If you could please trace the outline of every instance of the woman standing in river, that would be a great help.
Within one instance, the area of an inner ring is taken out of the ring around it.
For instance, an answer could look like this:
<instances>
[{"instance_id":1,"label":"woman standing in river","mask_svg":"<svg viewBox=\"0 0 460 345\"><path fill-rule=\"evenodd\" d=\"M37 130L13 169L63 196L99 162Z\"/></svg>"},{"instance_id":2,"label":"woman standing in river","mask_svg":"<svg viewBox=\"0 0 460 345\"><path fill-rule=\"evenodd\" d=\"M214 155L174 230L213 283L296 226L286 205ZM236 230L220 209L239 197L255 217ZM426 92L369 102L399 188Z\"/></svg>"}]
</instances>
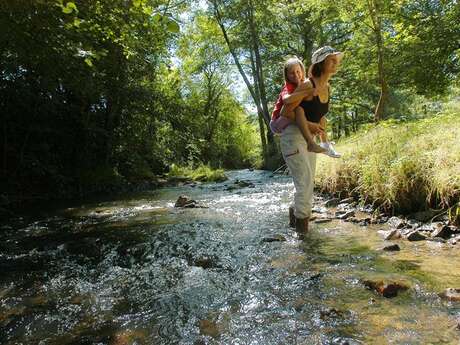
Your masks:
<instances>
[{"instance_id":1,"label":"woman standing in river","mask_svg":"<svg viewBox=\"0 0 460 345\"><path fill-rule=\"evenodd\" d=\"M307 82L303 85L299 85L299 88L309 89L314 88L314 92L302 99L298 99L294 102L285 103L280 114L284 116L289 113L294 112L296 122L289 125L282 131L280 143L283 156L293 178L295 187L294 210L290 212L295 218L295 227L297 231L303 233L308 231L308 224L311 214L316 163L316 153L309 151L303 134L309 129L313 134L318 134L324 139L326 134L324 130L326 122L325 116L329 109L330 97L330 87L329 82L332 76L335 75L340 64L343 54L329 46L325 46L315 51L312 55L312 64L309 69ZM332 153L336 153L327 141L322 140L325 148Z\"/></svg>"}]
</instances>

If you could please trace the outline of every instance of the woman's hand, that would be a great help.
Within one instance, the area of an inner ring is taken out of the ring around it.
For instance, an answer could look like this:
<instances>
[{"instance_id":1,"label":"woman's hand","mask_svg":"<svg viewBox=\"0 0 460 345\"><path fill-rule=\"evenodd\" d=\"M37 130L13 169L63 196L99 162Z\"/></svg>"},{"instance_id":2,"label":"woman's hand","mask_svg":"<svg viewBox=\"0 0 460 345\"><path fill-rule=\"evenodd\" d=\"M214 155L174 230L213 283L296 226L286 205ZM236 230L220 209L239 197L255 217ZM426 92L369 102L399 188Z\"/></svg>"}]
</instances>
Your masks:
<instances>
[{"instance_id":1,"label":"woman's hand","mask_svg":"<svg viewBox=\"0 0 460 345\"><path fill-rule=\"evenodd\" d=\"M324 127L320 125L322 124L307 121L309 128L309 129L313 136L314 135L320 135L325 133L324 131Z\"/></svg>"}]
</instances>

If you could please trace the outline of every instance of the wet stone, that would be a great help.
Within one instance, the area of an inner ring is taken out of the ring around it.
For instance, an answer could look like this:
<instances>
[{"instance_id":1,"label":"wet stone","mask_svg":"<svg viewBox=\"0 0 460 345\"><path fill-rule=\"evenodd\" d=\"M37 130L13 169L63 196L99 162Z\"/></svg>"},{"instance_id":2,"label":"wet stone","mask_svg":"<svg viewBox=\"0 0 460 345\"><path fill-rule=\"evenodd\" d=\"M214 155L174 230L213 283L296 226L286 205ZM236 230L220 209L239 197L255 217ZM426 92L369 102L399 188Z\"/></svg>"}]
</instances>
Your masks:
<instances>
[{"instance_id":1,"label":"wet stone","mask_svg":"<svg viewBox=\"0 0 460 345\"><path fill-rule=\"evenodd\" d=\"M452 233L450 228L448 226L441 223L437 223L436 222L434 231L431 233L431 237L436 238L434 237L439 237L445 239L449 239L453 233Z\"/></svg>"},{"instance_id":2,"label":"wet stone","mask_svg":"<svg viewBox=\"0 0 460 345\"><path fill-rule=\"evenodd\" d=\"M286 241L286 238L283 236L279 234L276 234L276 235L268 237L263 238L261 242L269 242L267 243L274 242L282 242Z\"/></svg>"},{"instance_id":3,"label":"wet stone","mask_svg":"<svg viewBox=\"0 0 460 345\"><path fill-rule=\"evenodd\" d=\"M446 240L440 237L437 237L433 238L427 238L427 241L430 241L440 243L446 243Z\"/></svg>"},{"instance_id":4,"label":"wet stone","mask_svg":"<svg viewBox=\"0 0 460 345\"><path fill-rule=\"evenodd\" d=\"M434 224L430 224L432 223L428 224L423 224L417 227L415 227L416 230L426 232L433 232L435 229Z\"/></svg>"},{"instance_id":5,"label":"wet stone","mask_svg":"<svg viewBox=\"0 0 460 345\"><path fill-rule=\"evenodd\" d=\"M405 219L404 221L403 219L396 217L391 217L388 221L389 226L394 229L400 229L405 227L406 225Z\"/></svg>"},{"instance_id":6,"label":"wet stone","mask_svg":"<svg viewBox=\"0 0 460 345\"><path fill-rule=\"evenodd\" d=\"M388 283L381 281L364 280L363 283L367 288L375 291L384 297L389 298L396 297L399 291L404 291L408 289L409 287L402 283L398 282L392 282Z\"/></svg>"},{"instance_id":7,"label":"wet stone","mask_svg":"<svg viewBox=\"0 0 460 345\"><path fill-rule=\"evenodd\" d=\"M358 224L361 226L369 226L367 225L371 224L371 218L369 217L367 218L361 219Z\"/></svg>"},{"instance_id":8,"label":"wet stone","mask_svg":"<svg viewBox=\"0 0 460 345\"><path fill-rule=\"evenodd\" d=\"M447 289L440 293L439 296L444 299L451 301L460 301L460 288L447 288Z\"/></svg>"},{"instance_id":9,"label":"wet stone","mask_svg":"<svg viewBox=\"0 0 460 345\"><path fill-rule=\"evenodd\" d=\"M334 198L327 200L324 204L325 207L333 207L338 205L340 201L338 198Z\"/></svg>"},{"instance_id":10,"label":"wet stone","mask_svg":"<svg viewBox=\"0 0 460 345\"><path fill-rule=\"evenodd\" d=\"M425 236L418 231L417 230L415 231L410 232L406 235L406 239L410 241L421 241L426 239L426 236Z\"/></svg>"},{"instance_id":11,"label":"wet stone","mask_svg":"<svg viewBox=\"0 0 460 345\"><path fill-rule=\"evenodd\" d=\"M318 224L330 222L333 220L330 218L318 218L314 220L314 223Z\"/></svg>"},{"instance_id":12,"label":"wet stone","mask_svg":"<svg viewBox=\"0 0 460 345\"><path fill-rule=\"evenodd\" d=\"M383 251L400 251L400 248L398 244L391 244L393 245L388 245L382 248Z\"/></svg>"},{"instance_id":13,"label":"wet stone","mask_svg":"<svg viewBox=\"0 0 460 345\"><path fill-rule=\"evenodd\" d=\"M182 195L180 196L179 196L174 206L175 207L184 207L187 205L191 204L196 203L196 201L192 199L191 200L188 196Z\"/></svg>"},{"instance_id":14,"label":"wet stone","mask_svg":"<svg viewBox=\"0 0 460 345\"><path fill-rule=\"evenodd\" d=\"M125 331L120 331L115 334L111 337L110 345L131 345L140 343L144 343L146 339L146 335L144 332L132 330L123 330Z\"/></svg>"},{"instance_id":15,"label":"wet stone","mask_svg":"<svg viewBox=\"0 0 460 345\"><path fill-rule=\"evenodd\" d=\"M343 213L344 212L336 212L336 218L339 219L344 220L355 215L355 213L352 209L352 211L348 211Z\"/></svg>"},{"instance_id":16,"label":"wet stone","mask_svg":"<svg viewBox=\"0 0 460 345\"><path fill-rule=\"evenodd\" d=\"M448 243L452 245L456 245L456 244L460 243L460 235L458 235L454 237L449 240Z\"/></svg>"},{"instance_id":17,"label":"wet stone","mask_svg":"<svg viewBox=\"0 0 460 345\"><path fill-rule=\"evenodd\" d=\"M212 257L208 257L204 256L205 257L199 257L192 260L190 264L193 266L200 267L204 269L216 268L220 268L220 266L217 262L217 259Z\"/></svg>"},{"instance_id":18,"label":"wet stone","mask_svg":"<svg viewBox=\"0 0 460 345\"><path fill-rule=\"evenodd\" d=\"M331 318L340 318L344 316L345 312L337 309L335 308L327 308L320 311L320 318L323 320Z\"/></svg>"},{"instance_id":19,"label":"wet stone","mask_svg":"<svg viewBox=\"0 0 460 345\"><path fill-rule=\"evenodd\" d=\"M179 208L208 208L205 206L201 205L196 201L184 195L181 195L177 200L174 206L174 207Z\"/></svg>"},{"instance_id":20,"label":"wet stone","mask_svg":"<svg viewBox=\"0 0 460 345\"><path fill-rule=\"evenodd\" d=\"M321 207L317 206L312 208L312 212L323 214L323 213L327 213L328 211L325 207Z\"/></svg>"},{"instance_id":21,"label":"wet stone","mask_svg":"<svg viewBox=\"0 0 460 345\"><path fill-rule=\"evenodd\" d=\"M349 198L342 199L340 202L340 204L346 203L350 204L348 203L352 203L354 202L354 198L353 197L349 197Z\"/></svg>"}]
</instances>

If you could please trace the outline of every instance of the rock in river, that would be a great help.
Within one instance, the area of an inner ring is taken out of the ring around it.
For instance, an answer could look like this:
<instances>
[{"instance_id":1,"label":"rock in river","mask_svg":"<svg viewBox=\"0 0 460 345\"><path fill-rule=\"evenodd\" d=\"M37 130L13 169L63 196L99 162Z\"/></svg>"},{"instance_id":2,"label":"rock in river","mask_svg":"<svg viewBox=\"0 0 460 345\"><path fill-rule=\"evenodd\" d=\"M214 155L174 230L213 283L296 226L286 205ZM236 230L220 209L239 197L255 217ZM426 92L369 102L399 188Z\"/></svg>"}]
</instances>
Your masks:
<instances>
[{"instance_id":1,"label":"rock in river","mask_svg":"<svg viewBox=\"0 0 460 345\"><path fill-rule=\"evenodd\" d=\"M366 287L377 292L381 295L388 298L396 297L399 291L404 291L408 289L408 288L409 287L402 283L398 282L392 282L388 283L381 281L364 280L363 283Z\"/></svg>"},{"instance_id":2,"label":"rock in river","mask_svg":"<svg viewBox=\"0 0 460 345\"><path fill-rule=\"evenodd\" d=\"M439 296L444 299L451 301L460 301L460 289L454 288L447 288L447 289L440 293Z\"/></svg>"},{"instance_id":3,"label":"rock in river","mask_svg":"<svg viewBox=\"0 0 460 345\"><path fill-rule=\"evenodd\" d=\"M418 231L413 231L409 233L408 233L406 237L408 241L419 241L424 240L427 238Z\"/></svg>"}]
</instances>

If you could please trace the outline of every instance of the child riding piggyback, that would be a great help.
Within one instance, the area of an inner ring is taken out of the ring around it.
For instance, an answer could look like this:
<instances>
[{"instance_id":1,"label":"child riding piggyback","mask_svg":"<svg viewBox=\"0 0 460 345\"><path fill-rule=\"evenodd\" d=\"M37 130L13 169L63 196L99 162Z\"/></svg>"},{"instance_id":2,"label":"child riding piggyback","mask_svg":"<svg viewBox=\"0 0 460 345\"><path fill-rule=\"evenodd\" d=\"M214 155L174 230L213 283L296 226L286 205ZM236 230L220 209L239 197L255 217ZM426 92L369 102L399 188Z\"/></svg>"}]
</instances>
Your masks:
<instances>
[{"instance_id":1,"label":"child riding piggyback","mask_svg":"<svg viewBox=\"0 0 460 345\"><path fill-rule=\"evenodd\" d=\"M288 126L296 123L296 115L294 111L284 113L282 110L283 106L287 106L294 103L300 103L303 99L317 98L317 92L311 80L306 78L305 67L300 59L294 57L289 59L285 62L283 71L285 82L276 102L272 113L272 117L270 123L270 128L274 134L282 134L283 130ZM301 126L300 130L307 143L308 150L317 153L324 153L332 157L337 158L341 155L334 151L331 144L327 140L325 129L322 124L314 122L308 122L308 125ZM314 135L319 135L321 139L321 146L315 142ZM305 117L308 119L309 114L305 113Z\"/></svg>"}]
</instances>

